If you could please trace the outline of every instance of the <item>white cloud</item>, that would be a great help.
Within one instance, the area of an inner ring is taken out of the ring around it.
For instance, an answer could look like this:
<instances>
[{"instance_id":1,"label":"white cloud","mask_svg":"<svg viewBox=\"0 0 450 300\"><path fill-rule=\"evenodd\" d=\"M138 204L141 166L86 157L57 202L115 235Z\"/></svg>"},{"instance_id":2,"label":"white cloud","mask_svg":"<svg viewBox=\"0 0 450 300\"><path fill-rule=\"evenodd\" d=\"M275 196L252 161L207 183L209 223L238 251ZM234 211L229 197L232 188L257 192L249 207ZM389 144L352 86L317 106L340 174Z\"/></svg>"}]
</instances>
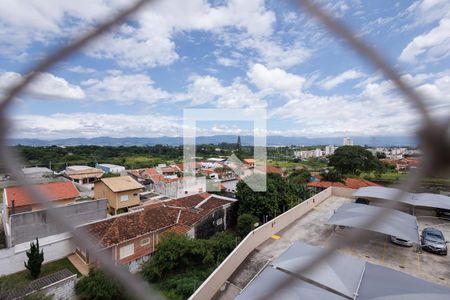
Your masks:
<instances>
[{"instance_id":1,"label":"white cloud","mask_svg":"<svg viewBox=\"0 0 450 300\"><path fill-rule=\"evenodd\" d=\"M433 62L448 56L450 55L450 18L444 18L439 23L439 25L427 33L417 36L405 47L399 57L399 60L410 63L415 63L421 56L421 62Z\"/></svg>"},{"instance_id":2,"label":"white cloud","mask_svg":"<svg viewBox=\"0 0 450 300\"><path fill-rule=\"evenodd\" d=\"M87 94L87 99L95 101L114 101L123 104L130 104L139 101L149 103L154 103L160 100L169 98L170 94L167 92L158 88L154 87L154 83L151 78L144 74L135 74L129 75L121 74L121 72L111 72L111 74L101 79L90 79L82 82Z\"/></svg>"},{"instance_id":3,"label":"white cloud","mask_svg":"<svg viewBox=\"0 0 450 300\"><path fill-rule=\"evenodd\" d=\"M289 68L304 62L312 56L312 52L298 42L294 43L282 44L268 38L246 38L237 43L237 47L243 49L252 49L257 52L258 56L253 59L257 62L260 62L269 67L278 67Z\"/></svg>"},{"instance_id":4,"label":"white cloud","mask_svg":"<svg viewBox=\"0 0 450 300\"><path fill-rule=\"evenodd\" d=\"M320 86L326 90L328 90L332 89L341 84L347 81L357 79L365 76L365 74L357 70L350 69L334 77L328 77L321 82Z\"/></svg>"},{"instance_id":5,"label":"white cloud","mask_svg":"<svg viewBox=\"0 0 450 300\"><path fill-rule=\"evenodd\" d=\"M120 137L143 137L162 136L166 135L173 136L180 135L181 131L181 125L177 123L178 119L170 116L165 116L154 113L145 115L109 114L87 113L73 113L67 114L59 113L46 116L42 115L18 115L13 117L14 121L14 126L12 136L19 138L37 138L50 139L76 137L97 137L101 136Z\"/></svg>"},{"instance_id":6,"label":"white cloud","mask_svg":"<svg viewBox=\"0 0 450 300\"><path fill-rule=\"evenodd\" d=\"M96 70L92 68L80 66L79 65L77 66L68 67L67 70L74 73L85 74L91 74L96 72Z\"/></svg>"},{"instance_id":7,"label":"white cloud","mask_svg":"<svg viewBox=\"0 0 450 300\"><path fill-rule=\"evenodd\" d=\"M247 75L252 82L260 89L264 91L269 92L276 91L285 93L291 96L298 96L301 92L302 88L306 81L304 77L290 73L289 73L282 69L278 68L274 68L270 69L260 64L254 64L247 73Z\"/></svg>"},{"instance_id":8,"label":"white cloud","mask_svg":"<svg viewBox=\"0 0 450 300\"><path fill-rule=\"evenodd\" d=\"M49 73L41 73L37 79L32 82L24 92L25 95L42 99L85 99L85 92L78 86L70 83L63 78L54 75ZM22 77L20 74L13 72L0 73L0 93L3 92L12 85L18 83Z\"/></svg>"},{"instance_id":9,"label":"white cloud","mask_svg":"<svg viewBox=\"0 0 450 300\"><path fill-rule=\"evenodd\" d=\"M230 86L224 86L216 77L208 76L194 76L190 78L191 83L189 85L187 93L178 95L178 100L191 100L191 105L203 105L207 104L222 108L257 108L266 107L266 102L262 100L259 94L255 93L237 79L234 80Z\"/></svg>"}]
</instances>

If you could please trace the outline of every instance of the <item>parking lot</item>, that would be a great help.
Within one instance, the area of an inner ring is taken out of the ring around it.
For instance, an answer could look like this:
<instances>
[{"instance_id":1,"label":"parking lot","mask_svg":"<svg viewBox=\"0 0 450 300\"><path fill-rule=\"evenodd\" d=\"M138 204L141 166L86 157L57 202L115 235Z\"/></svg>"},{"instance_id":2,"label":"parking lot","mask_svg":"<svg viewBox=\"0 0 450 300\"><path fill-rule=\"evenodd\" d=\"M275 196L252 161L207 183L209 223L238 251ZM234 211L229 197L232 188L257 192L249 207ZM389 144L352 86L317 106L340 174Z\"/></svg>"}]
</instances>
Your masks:
<instances>
[{"instance_id":1,"label":"parking lot","mask_svg":"<svg viewBox=\"0 0 450 300\"><path fill-rule=\"evenodd\" d=\"M221 295L220 299L229 299L238 294L263 267L286 250L295 240L300 240L312 245L324 247L330 246L336 239L340 239L342 235L351 234L355 229L349 228L334 230L333 226L324 224L342 204L354 201L348 198L332 196L303 217L297 220L284 230L263 243L253 251L229 279L230 284L227 291ZM403 247L390 242L389 236L371 231L367 240L354 242L338 249L340 253L352 256L357 258L400 271L419 278L450 287L450 256L441 256L421 251L417 252L414 247ZM418 223L420 231L426 227L436 227L442 231L446 239L450 241L450 222L436 218L418 216Z\"/></svg>"}]
</instances>

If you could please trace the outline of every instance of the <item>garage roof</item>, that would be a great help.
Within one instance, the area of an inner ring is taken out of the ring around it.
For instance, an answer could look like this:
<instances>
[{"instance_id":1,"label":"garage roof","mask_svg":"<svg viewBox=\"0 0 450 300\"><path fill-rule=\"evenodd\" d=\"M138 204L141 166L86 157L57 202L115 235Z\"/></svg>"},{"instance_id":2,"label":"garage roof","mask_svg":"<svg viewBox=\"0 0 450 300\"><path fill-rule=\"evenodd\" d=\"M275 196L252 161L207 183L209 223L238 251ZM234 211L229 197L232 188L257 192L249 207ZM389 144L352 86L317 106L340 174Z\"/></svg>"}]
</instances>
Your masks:
<instances>
[{"instance_id":1,"label":"garage roof","mask_svg":"<svg viewBox=\"0 0 450 300\"><path fill-rule=\"evenodd\" d=\"M414 206L431 207L433 208L448 209L450 210L450 197L444 195L427 193L407 193L403 199L398 199L395 197L399 194L400 190L395 188L389 188L378 186L373 186L367 187L360 188L352 194L354 197L363 198L367 198L398 201Z\"/></svg>"},{"instance_id":2,"label":"garage roof","mask_svg":"<svg viewBox=\"0 0 450 300\"><path fill-rule=\"evenodd\" d=\"M450 293L449 288L420 279L389 268L362 261L352 257L336 253L330 258L325 261L321 261L315 268L307 272L300 272L306 263L316 259L325 249L297 241L274 261L271 265L266 267L240 294L237 299L299 299L305 300L314 299L341 299L376 300L410 299L414 300L425 299L440 300L449 299ZM267 296L272 294L271 298Z\"/></svg>"},{"instance_id":3,"label":"garage roof","mask_svg":"<svg viewBox=\"0 0 450 300\"><path fill-rule=\"evenodd\" d=\"M374 206L355 203L346 203L336 210L334 214L327 222L327 224L345 226L368 230L390 235L419 244L419 238L418 227L416 217L410 215L396 210ZM384 215L383 219L376 223L369 226L366 224L370 219L378 216L383 210L388 211Z\"/></svg>"}]
</instances>

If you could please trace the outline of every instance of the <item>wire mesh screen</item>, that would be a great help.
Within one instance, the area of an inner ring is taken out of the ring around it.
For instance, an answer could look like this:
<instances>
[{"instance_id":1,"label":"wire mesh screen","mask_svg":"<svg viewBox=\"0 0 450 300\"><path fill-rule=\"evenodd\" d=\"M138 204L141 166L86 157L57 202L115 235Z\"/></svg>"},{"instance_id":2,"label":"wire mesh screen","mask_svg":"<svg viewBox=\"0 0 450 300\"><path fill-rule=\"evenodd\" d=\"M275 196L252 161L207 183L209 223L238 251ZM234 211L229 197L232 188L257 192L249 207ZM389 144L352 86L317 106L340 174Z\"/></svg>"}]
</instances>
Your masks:
<instances>
[{"instance_id":1,"label":"wire mesh screen","mask_svg":"<svg viewBox=\"0 0 450 300\"><path fill-rule=\"evenodd\" d=\"M26 73L20 82L10 88L0 103L0 158L3 168L9 172L35 201L48 210L48 214L65 230L72 233L76 242L88 250L107 273L117 279L132 297L138 299L156 299L161 297L157 291L137 275L132 277L125 269L118 266L107 256L99 254L99 245L85 232L77 229L62 216L57 214L52 204L28 182L18 167L22 165L18 156L11 148L7 147L7 135L11 125L11 121L8 117L8 110L15 100L28 85L39 77L40 73L48 70L56 64L87 45L92 41L115 26L127 20L129 16L140 10L151 9L147 4L154 1L148 0L142 0L133 3L86 35L49 55ZM419 184L426 175L447 174L450 169L450 135L449 131L450 119L443 122L436 121L431 114L422 95L417 93L384 58L382 54L366 44L348 27L328 14L324 9L309 0L297 0L299 9L307 11L311 17L315 18L330 32L337 38L344 40L353 51L379 71L395 85L412 107L420 113L421 119L421 128L416 134L423 151L423 163L421 168L410 174L409 178L401 184L401 191L395 197L399 199L406 196L407 192ZM319 257L310 261L308 265L297 273L301 273L313 268L320 261L334 254L339 245L348 244L355 240L361 240L366 238L363 232L340 239L339 244L333 244ZM367 221L367 227L381 221L389 212L389 208L395 208L395 200L390 205L385 207L377 216ZM280 284L270 296L274 296L278 290L290 283L287 281Z\"/></svg>"}]
</instances>

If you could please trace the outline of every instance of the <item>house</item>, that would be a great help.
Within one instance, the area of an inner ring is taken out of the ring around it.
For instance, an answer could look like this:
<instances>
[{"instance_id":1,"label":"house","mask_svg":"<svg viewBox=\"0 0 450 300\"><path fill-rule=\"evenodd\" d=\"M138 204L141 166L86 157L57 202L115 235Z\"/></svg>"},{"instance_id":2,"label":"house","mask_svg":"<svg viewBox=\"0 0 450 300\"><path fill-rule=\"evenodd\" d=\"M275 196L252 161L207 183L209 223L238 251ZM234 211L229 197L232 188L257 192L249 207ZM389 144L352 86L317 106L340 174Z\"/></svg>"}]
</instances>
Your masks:
<instances>
[{"instance_id":1,"label":"house","mask_svg":"<svg viewBox=\"0 0 450 300\"><path fill-rule=\"evenodd\" d=\"M8 187L3 190L3 203L2 212L3 222L9 222L9 216L13 214L33 211L41 209L43 207L35 201L33 198L28 195L23 187L17 186L13 187ZM72 182L54 182L50 183L36 184L32 186L55 205L58 206L74 203L76 198L80 197L80 193Z\"/></svg>"},{"instance_id":2,"label":"house","mask_svg":"<svg viewBox=\"0 0 450 300\"><path fill-rule=\"evenodd\" d=\"M139 183L129 176L121 176L119 177L103 178L99 181L95 182L94 187L94 198L99 199L106 198L108 201L108 210L110 214L116 214L121 211L128 211L128 208L135 206L140 205L140 199L139 194L142 190L143 186Z\"/></svg>"},{"instance_id":3,"label":"house","mask_svg":"<svg viewBox=\"0 0 450 300\"><path fill-rule=\"evenodd\" d=\"M224 230L235 223L236 215L236 199L202 193L174 200L170 200L144 207L143 209L119 215L100 221L84 225L80 227L97 240L103 254L111 256L117 264L128 266L131 272L137 271L141 263L146 261L154 252L161 237L171 232L186 235L193 238L207 238L216 232ZM84 247L78 246L76 253L85 264L96 264Z\"/></svg>"},{"instance_id":4,"label":"house","mask_svg":"<svg viewBox=\"0 0 450 300\"><path fill-rule=\"evenodd\" d=\"M159 194L172 198L178 198L204 192L206 191L206 177L178 177L178 175L173 173L174 169L179 170L174 167L167 169L166 165L161 167L133 170L128 171L129 175L152 191Z\"/></svg>"},{"instance_id":5,"label":"house","mask_svg":"<svg viewBox=\"0 0 450 300\"><path fill-rule=\"evenodd\" d=\"M334 182L318 180L313 181L308 183L307 187L316 192L319 192L328 188L329 187L339 187L353 189L358 189L363 187L372 186L380 186L379 184L372 182L371 181L359 178L347 178L340 182Z\"/></svg>"},{"instance_id":6,"label":"house","mask_svg":"<svg viewBox=\"0 0 450 300\"><path fill-rule=\"evenodd\" d=\"M113 164L109 164L105 163L99 164L97 162L96 167L96 168L101 170L105 172L106 173L122 174L125 173L125 167Z\"/></svg>"},{"instance_id":7,"label":"house","mask_svg":"<svg viewBox=\"0 0 450 300\"><path fill-rule=\"evenodd\" d=\"M94 182L100 178L101 178L104 173L104 171L93 167L76 165L77 166L73 166L67 167L64 173L65 177L66 177L76 183L81 184L89 184Z\"/></svg>"},{"instance_id":8,"label":"house","mask_svg":"<svg viewBox=\"0 0 450 300\"><path fill-rule=\"evenodd\" d=\"M243 159L243 163L249 167L254 167L255 163L255 159Z\"/></svg>"},{"instance_id":9,"label":"house","mask_svg":"<svg viewBox=\"0 0 450 300\"><path fill-rule=\"evenodd\" d=\"M404 158L391 160L389 159L383 159L382 161L386 163L395 165L397 171L407 171L411 169L412 168L416 168L420 165L420 161L418 159L411 157L406 157Z\"/></svg>"},{"instance_id":10,"label":"house","mask_svg":"<svg viewBox=\"0 0 450 300\"><path fill-rule=\"evenodd\" d=\"M46 177L50 177L54 175L54 172L51 170L47 168L43 167L31 167L27 168L24 168L23 167L22 172L25 178L32 179L36 179Z\"/></svg>"}]
</instances>

